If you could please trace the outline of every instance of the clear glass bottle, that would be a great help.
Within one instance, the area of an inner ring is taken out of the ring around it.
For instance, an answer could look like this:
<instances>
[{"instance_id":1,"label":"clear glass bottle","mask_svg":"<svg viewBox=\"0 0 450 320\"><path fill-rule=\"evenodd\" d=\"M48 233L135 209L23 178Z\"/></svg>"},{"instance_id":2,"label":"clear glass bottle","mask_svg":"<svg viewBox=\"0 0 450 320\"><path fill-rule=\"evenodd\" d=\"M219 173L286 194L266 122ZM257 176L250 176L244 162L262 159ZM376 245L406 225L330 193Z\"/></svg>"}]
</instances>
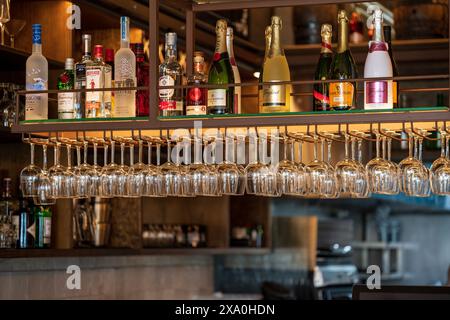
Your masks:
<instances>
[{"instance_id":1,"label":"clear glass bottle","mask_svg":"<svg viewBox=\"0 0 450 320\"><path fill-rule=\"evenodd\" d=\"M227 34L226 38L227 50L229 55L230 63L232 68L234 79L234 84L240 84L241 80L239 70L235 59L233 41L234 37L233 32L233 27L227 27ZM241 114L241 93L242 91L241 86L236 86L234 89L234 109L233 114Z\"/></svg>"},{"instance_id":2,"label":"clear glass bottle","mask_svg":"<svg viewBox=\"0 0 450 320\"><path fill-rule=\"evenodd\" d=\"M129 29L130 19L122 15L121 20L121 48L116 52L114 62L114 73L115 77L114 82L116 88L125 87L135 87L137 82L136 77L136 56L130 48L130 38ZM136 90L114 91L114 108L111 113L113 117L136 117Z\"/></svg>"},{"instance_id":3,"label":"clear glass bottle","mask_svg":"<svg viewBox=\"0 0 450 320\"><path fill-rule=\"evenodd\" d=\"M41 34L42 28L40 24L32 24L32 53L28 58L26 62L26 90L30 91L43 90L48 90L48 63L46 58L42 54L42 47ZM41 93L39 94L26 94L25 117L26 120L37 120L48 119L48 93Z\"/></svg>"},{"instance_id":4,"label":"clear glass bottle","mask_svg":"<svg viewBox=\"0 0 450 320\"><path fill-rule=\"evenodd\" d=\"M272 34L269 54L264 64L263 71L263 82L272 82L291 81L289 65L281 45L280 33L282 28L282 22L281 18L277 16L273 16L271 22ZM263 103L260 113L286 112L290 112L292 86L288 84L279 85L276 84L263 86Z\"/></svg>"},{"instance_id":5,"label":"clear glass bottle","mask_svg":"<svg viewBox=\"0 0 450 320\"><path fill-rule=\"evenodd\" d=\"M194 87L188 89L186 99L186 115L190 116L193 115L207 115L207 88L202 88ZM194 73L188 79L188 85L207 84L207 77L205 73L205 65L204 56L203 52L196 51L198 52L194 52Z\"/></svg>"},{"instance_id":6,"label":"clear glass bottle","mask_svg":"<svg viewBox=\"0 0 450 320\"><path fill-rule=\"evenodd\" d=\"M165 34L165 60L159 67L159 86L167 86L182 85L182 78L183 70L177 59L177 37L176 33L171 32ZM183 102L182 89L168 88L170 89L159 89L159 104L160 114L163 116L178 116L183 114Z\"/></svg>"},{"instance_id":7,"label":"clear glass bottle","mask_svg":"<svg viewBox=\"0 0 450 320\"><path fill-rule=\"evenodd\" d=\"M75 118L75 92L59 92L58 95L58 119L71 119ZM65 62L65 70L58 78L58 90L70 90L74 89L75 76L74 73L74 58L67 58Z\"/></svg>"},{"instance_id":8,"label":"clear glass bottle","mask_svg":"<svg viewBox=\"0 0 450 320\"><path fill-rule=\"evenodd\" d=\"M272 30L271 26L267 26L265 30L265 53L263 61L263 64L260 71L259 78L258 95L258 103L259 109L263 108L263 86L261 85L263 82L263 68L264 64L268 57L271 44Z\"/></svg>"},{"instance_id":9,"label":"clear glass bottle","mask_svg":"<svg viewBox=\"0 0 450 320\"><path fill-rule=\"evenodd\" d=\"M92 63L91 50L91 35L87 34L82 34L83 50L82 60L75 64L75 89L86 89L86 65ZM85 117L85 110L86 92L80 92L76 93L75 114L75 118L79 119Z\"/></svg>"},{"instance_id":10,"label":"clear glass bottle","mask_svg":"<svg viewBox=\"0 0 450 320\"><path fill-rule=\"evenodd\" d=\"M103 46L97 44L94 49L94 60L90 63L86 64L86 84L88 89L92 89L111 88L111 66L107 65L103 60ZM98 91L94 92L86 92L86 118L111 117L111 92L107 91Z\"/></svg>"}]
</instances>

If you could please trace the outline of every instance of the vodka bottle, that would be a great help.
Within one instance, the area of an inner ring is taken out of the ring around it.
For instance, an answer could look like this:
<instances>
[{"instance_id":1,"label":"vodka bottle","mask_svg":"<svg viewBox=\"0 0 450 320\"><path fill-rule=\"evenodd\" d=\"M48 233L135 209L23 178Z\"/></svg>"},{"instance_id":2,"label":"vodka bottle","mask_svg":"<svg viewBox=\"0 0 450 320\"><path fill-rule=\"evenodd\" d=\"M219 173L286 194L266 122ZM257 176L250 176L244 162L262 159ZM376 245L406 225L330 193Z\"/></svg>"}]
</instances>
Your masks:
<instances>
[{"instance_id":1,"label":"vodka bottle","mask_svg":"<svg viewBox=\"0 0 450 320\"><path fill-rule=\"evenodd\" d=\"M130 49L129 18L123 16L121 19L121 48L116 52L114 62L115 87L135 87L137 82L136 77L136 57L132 50ZM136 90L127 90L125 91L115 91L114 96L114 108L112 112L112 117L135 117L136 113L135 103L136 97Z\"/></svg>"},{"instance_id":2,"label":"vodka bottle","mask_svg":"<svg viewBox=\"0 0 450 320\"><path fill-rule=\"evenodd\" d=\"M92 63L91 56L91 35L87 34L82 35L83 49L83 53L81 61L77 62L75 65L75 89L86 89L86 65ZM75 118L79 119L85 116L85 108L86 92L80 92L76 93L75 114Z\"/></svg>"},{"instance_id":3,"label":"vodka bottle","mask_svg":"<svg viewBox=\"0 0 450 320\"><path fill-rule=\"evenodd\" d=\"M37 90L48 90L48 63L46 59L42 54L41 29L41 24L32 24L32 53L28 58L26 62L26 90L30 91ZM33 120L48 119L48 93L42 93L40 94L26 94L25 117L26 120Z\"/></svg>"}]
</instances>

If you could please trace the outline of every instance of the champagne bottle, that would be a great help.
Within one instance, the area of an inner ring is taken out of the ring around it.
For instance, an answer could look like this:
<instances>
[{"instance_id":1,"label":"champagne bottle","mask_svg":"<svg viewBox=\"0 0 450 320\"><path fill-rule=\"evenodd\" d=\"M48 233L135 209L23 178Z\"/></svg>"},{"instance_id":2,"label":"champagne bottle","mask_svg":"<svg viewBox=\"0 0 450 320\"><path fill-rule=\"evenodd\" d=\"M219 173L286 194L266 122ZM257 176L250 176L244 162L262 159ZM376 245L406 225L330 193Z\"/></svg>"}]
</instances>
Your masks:
<instances>
[{"instance_id":1,"label":"champagne bottle","mask_svg":"<svg viewBox=\"0 0 450 320\"><path fill-rule=\"evenodd\" d=\"M221 19L216 22L216 37L217 35L216 46L213 61L210 68L208 79L208 84L220 85L221 84L230 84L234 83L234 78L232 68L227 50L226 43L227 22L225 20ZM234 87L226 87L222 88L208 89L208 110L210 114L222 114L233 113L234 103Z\"/></svg>"},{"instance_id":2,"label":"champagne bottle","mask_svg":"<svg viewBox=\"0 0 450 320\"><path fill-rule=\"evenodd\" d=\"M383 31L382 27L383 23L383 14L380 9L376 9L373 13L372 20L374 27L374 33L373 40L369 42L369 52L366 59L364 71L364 77L367 78L388 77L392 77L392 66L388 51L387 45L384 41ZM368 110L387 109L393 109L392 92L392 81L384 80L376 80L374 81L366 81L364 85L364 109Z\"/></svg>"},{"instance_id":3,"label":"champagne bottle","mask_svg":"<svg viewBox=\"0 0 450 320\"><path fill-rule=\"evenodd\" d=\"M270 82L274 83L291 80L289 67L280 42L280 31L282 28L282 21L280 17L274 16L271 21L272 36L271 37L271 43L268 56L263 67L263 82ZM275 85L267 85L263 86L263 104L260 110L261 113L285 112L290 112L290 104L291 85L285 84Z\"/></svg>"},{"instance_id":4,"label":"champagne bottle","mask_svg":"<svg viewBox=\"0 0 450 320\"><path fill-rule=\"evenodd\" d=\"M332 26L329 24L323 24L321 28L321 35L322 39L321 50L319 61L316 70L315 76L314 80L326 80L328 77L328 75L332 61L333 56L332 49ZM313 98L313 107L314 111L326 111L330 110L329 91L329 84L325 83L319 83L314 85Z\"/></svg>"},{"instance_id":5,"label":"champagne bottle","mask_svg":"<svg viewBox=\"0 0 450 320\"><path fill-rule=\"evenodd\" d=\"M391 33L391 26L384 25L386 26L383 27L385 42L387 43L388 47L388 51L392 65L393 77L398 77L399 73L397 65L393 56L391 38L392 38ZM392 81L392 89L393 103L393 107L396 108L398 107L399 83L396 81Z\"/></svg>"},{"instance_id":6,"label":"champagne bottle","mask_svg":"<svg viewBox=\"0 0 450 320\"><path fill-rule=\"evenodd\" d=\"M227 51L229 55L230 61L232 68L234 79L234 83L236 84L240 84L241 82L240 74L237 65L234 54L234 50L233 41L234 38L233 33L233 28L228 26L227 31L226 43L227 45ZM234 89L234 113L236 114L240 114L241 112L241 87L237 85Z\"/></svg>"},{"instance_id":7,"label":"champagne bottle","mask_svg":"<svg viewBox=\"0 0 450 320\"><path fill-rule=\"evenodd\" d=\"M269 53L271 42L272 33L272 29L271 26L267 26L265 30L265 53L263 62L263 66L265 65L264 64L267 59ZM261 67L261 69L259 79L258 96L258 105L260 109L261 111L263 107L263 86L261 85L263 82L263 67Z\"/></svg>"},{"instance_id":8,"label":"champagne bottle","mask_svg":"<svg viewBox=\"0 0 450 320\"><path fill-rule=\"evenodd\" d=\"M353 58L348 46L348 19L344 10L341 10L338 15L338 48L331 65L330 70L329 79L336 80L342 80L354 78L357 78L357 69ZM356 107L356 82L337 82L335 83L330 83L329 87L330 103L330 109L339 111L342 110L348 110Z\"/></svg>"}]
</instances>

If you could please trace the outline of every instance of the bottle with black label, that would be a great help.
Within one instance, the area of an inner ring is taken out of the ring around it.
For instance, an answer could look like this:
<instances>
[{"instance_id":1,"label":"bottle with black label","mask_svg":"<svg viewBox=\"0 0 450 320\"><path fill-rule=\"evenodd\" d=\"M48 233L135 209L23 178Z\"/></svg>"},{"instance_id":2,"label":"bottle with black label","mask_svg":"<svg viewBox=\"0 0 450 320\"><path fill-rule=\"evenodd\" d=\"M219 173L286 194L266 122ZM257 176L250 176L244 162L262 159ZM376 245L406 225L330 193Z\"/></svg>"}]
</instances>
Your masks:
<instances>
[{"instance_id":1,"label":"bottle with black label","mask_svg":"<svg viewBox=\"0 0 450 320\"><path fill-rule=\"evenodd\" d=\"M41 207L36 208L35 213L35 248L51 248L51 235L52 215L50 207L39 206Z\"/></svg>"},{"instance_id":2,"label":"bottle with black label","mask_svg":"<svg viewBox=\"0 0 450 320\"><path fill-rule=\"evenodd\" d=\"M33 248L35 241L35 222L34 209L31 200L27 201L24 199L20 199L19 203L18 219L19 217L18 237L17 248Z\"/></svg>"}]
</instances>

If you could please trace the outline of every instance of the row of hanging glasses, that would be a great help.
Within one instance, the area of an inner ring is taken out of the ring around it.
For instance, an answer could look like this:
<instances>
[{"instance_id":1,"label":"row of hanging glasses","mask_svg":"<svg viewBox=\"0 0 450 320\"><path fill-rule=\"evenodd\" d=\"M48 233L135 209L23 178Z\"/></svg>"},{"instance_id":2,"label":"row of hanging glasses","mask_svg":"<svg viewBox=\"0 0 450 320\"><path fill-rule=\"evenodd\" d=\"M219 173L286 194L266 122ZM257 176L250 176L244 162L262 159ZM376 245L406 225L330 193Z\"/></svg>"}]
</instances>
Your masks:
<instances>
[{"instance_id":1,"label":"row of hanging glasses","mask_svg":"<svg viewBox=\"0 0 450 320\"><path fill-rule=\"evenodd\" d=\"M450 195L450 180L449 137L445 131L441 132L442 146L441 155L428 170L422 161L423 140L427 137L427 131L408 130L409 155L398 164L391 160L392 139L400 140L395 131L375 130L372 135L361 132L347 132L337 135L329 133L301 134L285 134L280 137L264 135L236 136L221 138L210 138L190 137L186 145L194 147L180 153L180 144L169 139L146 137L72 140L66 139L24 139L30 144L31 163L20 172L20 185L24 196L33 198L37 205L52 205L58 199L97 197L181 197L239 195L249 194L273 197L287 195L311 198L367 198L372 194L395 195L401 192L408 196L426 197L433 193L439 195ZM377 155L364 166L362 162L362 143L368 140L375 142ZM216 163L215 155L211 161L205 161L206 150L213 150L219 142L224 144L224 159ZM332 164L332 143L343 142L345 150L344 159ZM302 162L302 147L304 142L313 143L313 160L306 164ZM267 159L268 152L272 154L280 149L273 143L278 141L282 147L282 159L272 164ZM43 167L36 166L34 159L36 143L43 148ZM161 165L161 148L166 148L167 155L172 155L172 148L176 148L176 155L189 152L188 157L171 156ZM47 151L53 147L54 156L53 165L48 167ZM99 147L103 148L103 167L97 163L97 156ZM235 160L242 159L242 151L237 145L248 147L248 157L244 154L245 162ZM120 148L120 163L116 163L115 152L117 143ZM65 150L67 154L67 164L61 164L60 155ZM93 150L93 162L88 164L88 152L91 146ZM152 163L152 152L156 147L156 163ZM125 155L128 148L129 164L125 164ZM71 162L74 148L76 156L76 163ZM137 162L133 161L136 147L138 156ZM147 151L147 162L143 161L145 147ZM193 162L187 159L193 152Z\"/></svg>"}]
</instances>

